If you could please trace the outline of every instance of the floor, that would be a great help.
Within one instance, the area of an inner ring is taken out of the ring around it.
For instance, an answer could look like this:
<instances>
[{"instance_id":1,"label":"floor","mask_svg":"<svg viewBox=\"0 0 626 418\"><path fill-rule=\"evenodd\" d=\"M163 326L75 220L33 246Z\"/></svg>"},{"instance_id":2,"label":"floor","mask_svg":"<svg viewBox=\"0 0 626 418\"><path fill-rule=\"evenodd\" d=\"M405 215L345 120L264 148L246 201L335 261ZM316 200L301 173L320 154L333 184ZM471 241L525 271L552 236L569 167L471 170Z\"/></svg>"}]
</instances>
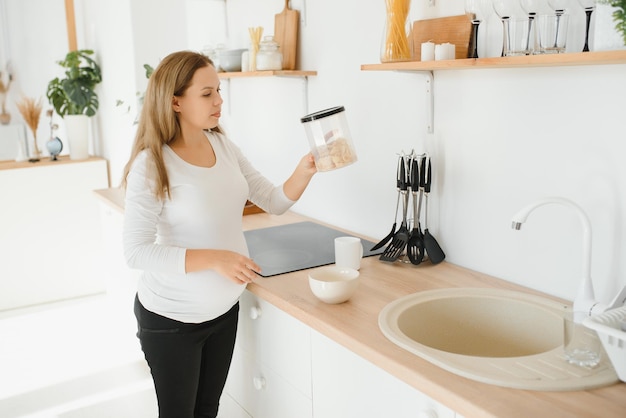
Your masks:
<instances>
[{"instance_id":1,"label":"floor","mask_svg":"<svg viewBox=\"0 0 626 418\"><path fill-rule=\"evenodd\" d=\"M156 405L152 381L136 336L136 322L132 311L133 293L126 292L119 294L103 294L33 307L0 312L0 417L49 418L57 417L62 418L153 418L157 416Z\"/></svg>"}]
</instances>

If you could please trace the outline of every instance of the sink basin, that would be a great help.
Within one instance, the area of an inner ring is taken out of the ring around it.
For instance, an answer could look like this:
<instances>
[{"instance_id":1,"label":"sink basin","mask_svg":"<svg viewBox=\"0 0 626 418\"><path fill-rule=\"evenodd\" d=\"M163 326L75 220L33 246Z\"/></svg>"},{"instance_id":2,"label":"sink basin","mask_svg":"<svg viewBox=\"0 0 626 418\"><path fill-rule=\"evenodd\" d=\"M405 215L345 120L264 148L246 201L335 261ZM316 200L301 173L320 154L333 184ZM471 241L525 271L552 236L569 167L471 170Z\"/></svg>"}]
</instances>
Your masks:
<instances>
[{"instance_id":1,"label":"sink basin","mask_svg":"<svg viewBox=\"0 0 626 418\"><path fill-rule=\"evenodd\" d=\"M395 344L426 360L458 375L486 383L507 387L532 390L581 390L599 387L618 382L618 377L605 355L600 364L594 368L584 368L567 363L563 353L564 315L570 307L550 299L525 293L498 289L454 288L420 292L403 297L387 305L379 314L379 326L384 335ZM598 338L594 333L589 332L587 338Z\"/></svg>"}]
</instances>

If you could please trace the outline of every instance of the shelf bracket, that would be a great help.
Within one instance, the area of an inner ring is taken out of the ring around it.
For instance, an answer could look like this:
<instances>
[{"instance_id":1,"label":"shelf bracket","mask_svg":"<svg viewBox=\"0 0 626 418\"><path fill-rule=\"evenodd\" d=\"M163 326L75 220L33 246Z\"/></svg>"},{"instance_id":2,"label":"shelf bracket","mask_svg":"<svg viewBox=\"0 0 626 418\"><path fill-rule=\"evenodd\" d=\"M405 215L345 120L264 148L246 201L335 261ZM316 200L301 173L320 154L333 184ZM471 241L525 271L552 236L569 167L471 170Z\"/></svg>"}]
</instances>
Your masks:
<instances>
[{"instance_id":1,"label":"shelf bracket","mask_svg":"<svg viewBox=\"0 0 626 418\"><path fill-rule=\"evenodd\" d=\"M297 76L302 79L302 106L304 114L304 115L308 115L309 111L308 110L308 81L309 77L305 75L304 75ZM280 77L293 78L293 76L285 76L277 75L277 77Z\"/></svg>"},{"instance_id":2,"label":"shelf bracket","mask_svg":"<svg viewBox=\"0 0 626 418\"><path fill-rule=\"evenodd\" d=\"M426 78L426 99L427 121L427 132L432 134L434 131L434 82L433 71L425 72Z\"/></svg>"},{"instance_id":3,"label":"shelf bracket","mask_svg":"<svg viewBox=\"0 0 626 418\"><path fill-rule=\"evenodd\" d=\"M429 71L421 70L418 71L414 70L395 70L401 72L406 72L414 74L417 72L422 74L426 76L425 94L427 118L426 129L428 133L434 133L434 80L433 71Z\"/></svg>"}]
</instances>

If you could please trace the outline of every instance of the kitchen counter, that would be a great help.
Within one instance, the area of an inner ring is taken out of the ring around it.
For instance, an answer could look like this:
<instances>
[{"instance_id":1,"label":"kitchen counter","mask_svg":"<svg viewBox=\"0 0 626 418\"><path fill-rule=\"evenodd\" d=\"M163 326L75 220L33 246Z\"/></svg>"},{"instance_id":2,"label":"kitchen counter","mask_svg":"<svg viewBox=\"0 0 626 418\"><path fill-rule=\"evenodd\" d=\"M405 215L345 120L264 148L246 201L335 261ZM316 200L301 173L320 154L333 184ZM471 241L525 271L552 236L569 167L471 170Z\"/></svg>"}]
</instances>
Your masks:
<instances>
[{"instance_id":1,"label":"kitchen counter","mask_svg":"<svg viewBox=\"0 0 626 418\"><path fill-rule=\"evenodd\" d=\"M309 289L306 270L256 280L247 287L253 293L384 370L465 417L504 417L508 418L547 417L626 417L626 384L620 383L595 390L560 392L545 392L511 389L486 384L460 377L428 362L395 345L382 334L378 326L378 314L385 305L407 294L438 288L465 287L499 288L536 294L559 300L551 296L445 262L434 266L428 263L417 266L406 264L381 262L376 256L362 259L360 287L348 302L337 305L328 305L316 299ZM315 220L292 213L279 216L262 213L244 216L244 228L248 230L309 220ZM96 191L98 196L119 210L123 210L123 200L118 190ZM378 238L361 237L376 242ZM345 230L347 234L358 235Z\"/></svg>"}]
</instances>

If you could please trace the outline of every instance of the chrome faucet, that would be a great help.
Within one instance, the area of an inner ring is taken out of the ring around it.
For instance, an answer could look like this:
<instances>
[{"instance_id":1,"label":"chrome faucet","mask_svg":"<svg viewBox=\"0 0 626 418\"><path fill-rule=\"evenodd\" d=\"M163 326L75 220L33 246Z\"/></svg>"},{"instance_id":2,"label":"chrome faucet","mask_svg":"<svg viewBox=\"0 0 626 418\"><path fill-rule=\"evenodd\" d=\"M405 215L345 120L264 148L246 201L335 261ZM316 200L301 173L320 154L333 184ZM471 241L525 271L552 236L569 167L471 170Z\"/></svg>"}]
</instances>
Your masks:
<instances>
[{"instance_id":1,"label":"chrome faucet","mask_svg":"<svg viewBox=\"0 0 626 418\"><path fill-rule=\"evenodd\" d=\"M577 294L573 302L574 321L580 323L586 317L594 315L622 306L626 301L626 286L624 286L615 298L608 305L600 302L596 301L591 277L591 225L588 217L581 207L572 201L561 197L547 197L527 206L514 215L512 219L512 227L515 231L521 229L521 225L525 222L532 211L541 206L548 204L559 204L570 207L578 213L583 229L583 254L582 261L583 272L582 281L579 286Z\"/></svg>"}]
</instances>

